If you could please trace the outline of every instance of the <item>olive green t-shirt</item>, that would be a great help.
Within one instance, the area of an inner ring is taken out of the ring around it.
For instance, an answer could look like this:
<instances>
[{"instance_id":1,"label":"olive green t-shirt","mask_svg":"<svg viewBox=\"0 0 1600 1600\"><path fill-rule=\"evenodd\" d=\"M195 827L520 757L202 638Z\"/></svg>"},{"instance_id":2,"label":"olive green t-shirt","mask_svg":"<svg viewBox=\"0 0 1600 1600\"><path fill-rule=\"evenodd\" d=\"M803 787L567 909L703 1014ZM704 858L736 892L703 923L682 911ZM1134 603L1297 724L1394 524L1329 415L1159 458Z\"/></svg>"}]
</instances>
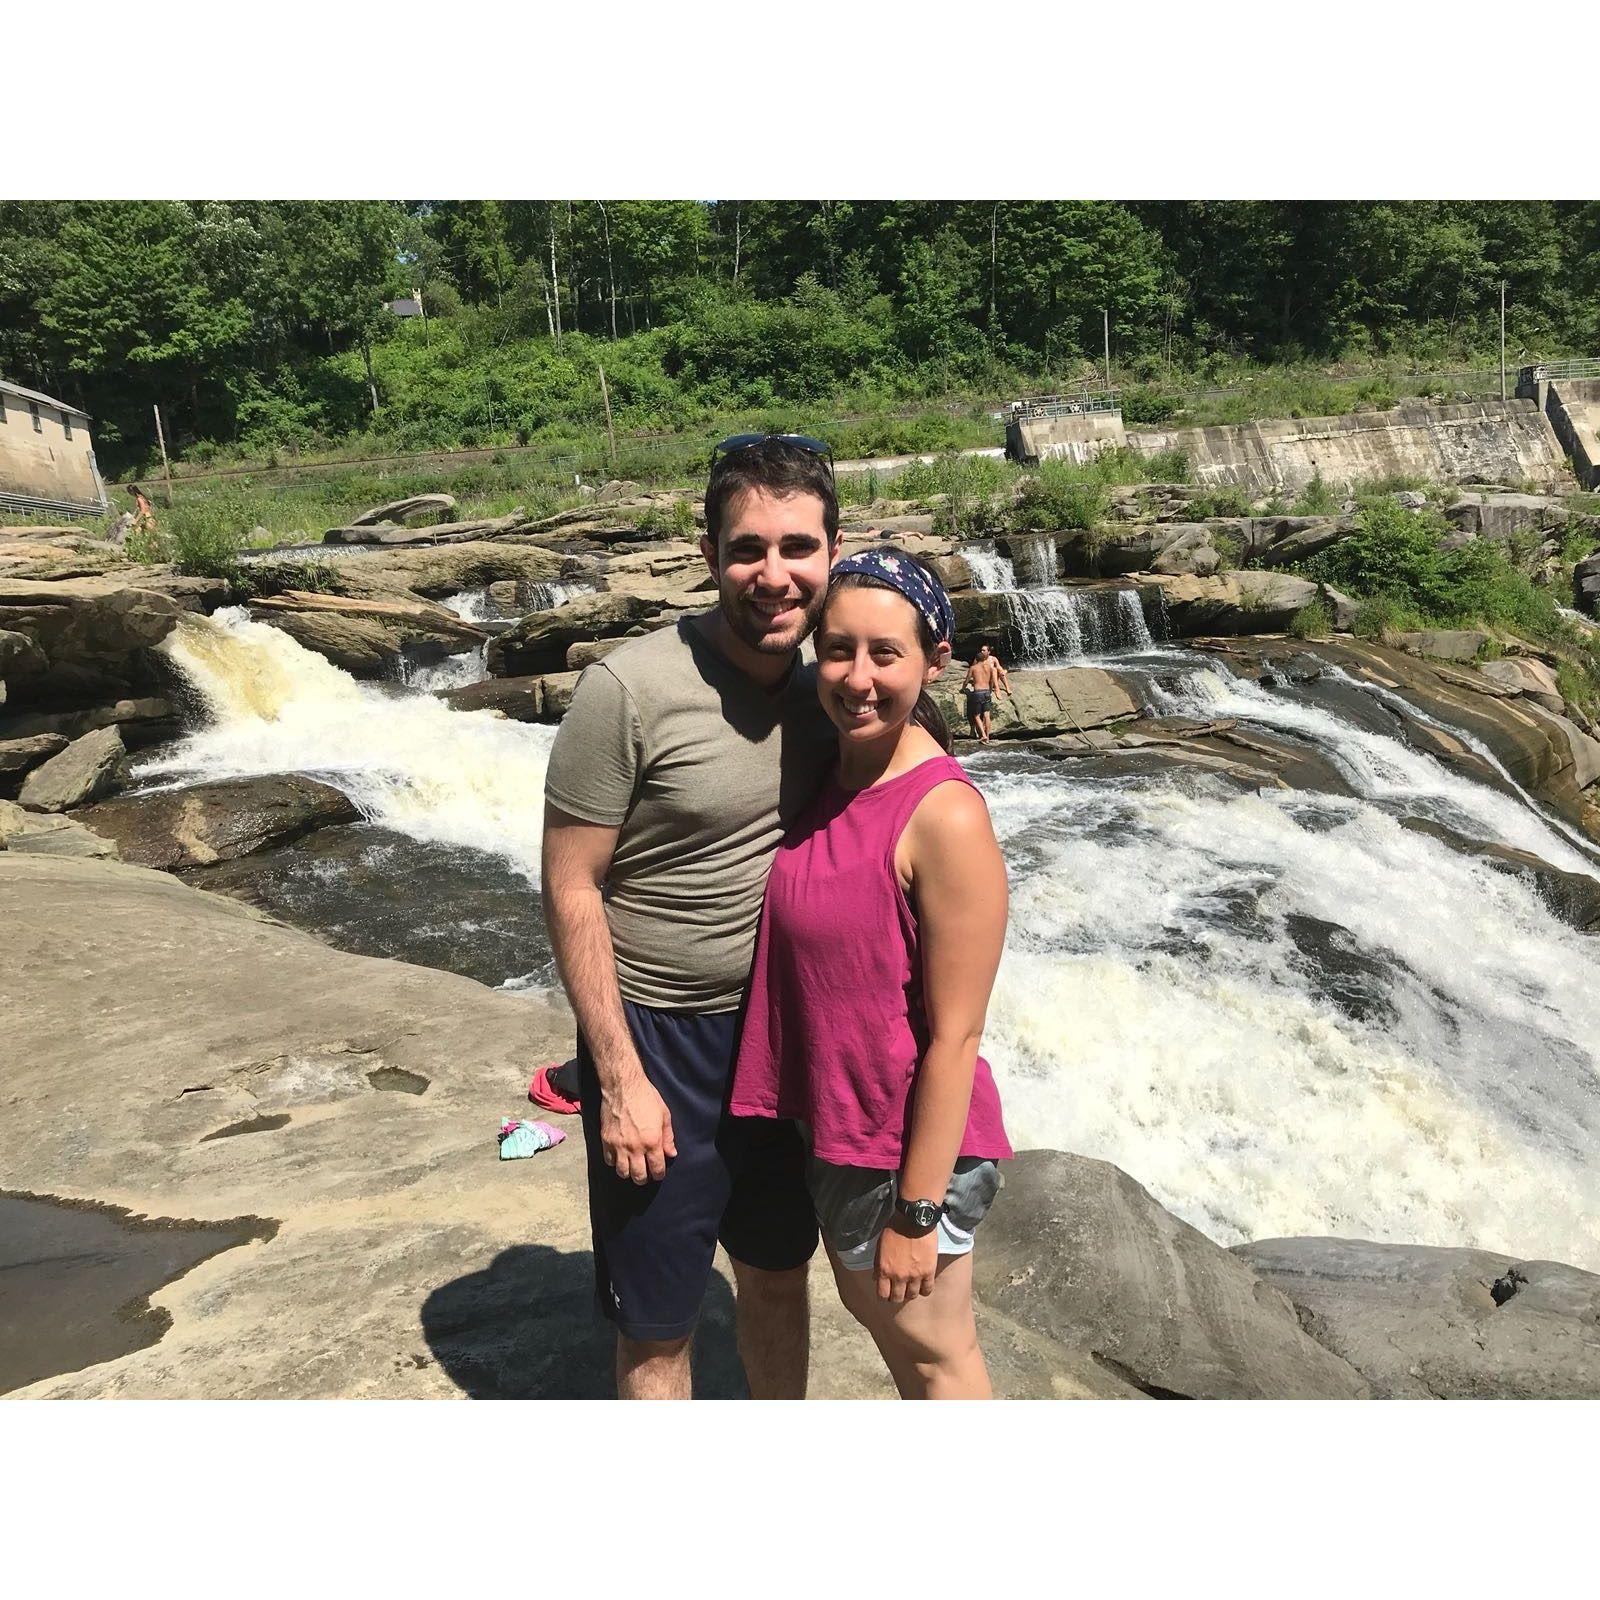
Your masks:
<instances>
[{"instance_id":1,"label":"olive green t-shirt","mask_svg":"<svg viewBox=\"0 0 1600 1600\"><path fill-rule=\"evenodd\" d=\"M547 765L546 796L557 808L583 820L620 829L604 892L621 993L631 1002L668 1010L716 1012L738 1009L748 979L766 878L785 830L813 798L835 757L837 740L817 701L815 659L797 658L784 684L769 692L734 666L706 639L696 620L687 619L628 643L583 671Z\"/></svg>"}]
</instances>

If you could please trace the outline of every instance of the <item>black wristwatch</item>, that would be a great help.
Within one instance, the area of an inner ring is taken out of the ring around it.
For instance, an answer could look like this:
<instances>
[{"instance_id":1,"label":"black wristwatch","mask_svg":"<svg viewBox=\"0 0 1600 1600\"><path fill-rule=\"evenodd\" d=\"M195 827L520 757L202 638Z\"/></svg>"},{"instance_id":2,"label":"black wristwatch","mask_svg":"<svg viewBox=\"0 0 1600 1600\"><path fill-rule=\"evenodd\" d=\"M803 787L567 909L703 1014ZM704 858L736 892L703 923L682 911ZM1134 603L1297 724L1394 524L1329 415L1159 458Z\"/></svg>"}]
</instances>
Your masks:
<instances>
[{"instance_id":1,"label":"black wristwatch","mask_svg":"<svg viewBox=\"0 0 1600 1600\"><path fill-rule=\"evenodd\" d=\"M909 1231L918 1236L923 1236L933 1230L945 1212L945 1206L928 1200L909 1200L897 1197L895 1204L895 1212L908 1225Z\"/></svg>"}]
</instances>

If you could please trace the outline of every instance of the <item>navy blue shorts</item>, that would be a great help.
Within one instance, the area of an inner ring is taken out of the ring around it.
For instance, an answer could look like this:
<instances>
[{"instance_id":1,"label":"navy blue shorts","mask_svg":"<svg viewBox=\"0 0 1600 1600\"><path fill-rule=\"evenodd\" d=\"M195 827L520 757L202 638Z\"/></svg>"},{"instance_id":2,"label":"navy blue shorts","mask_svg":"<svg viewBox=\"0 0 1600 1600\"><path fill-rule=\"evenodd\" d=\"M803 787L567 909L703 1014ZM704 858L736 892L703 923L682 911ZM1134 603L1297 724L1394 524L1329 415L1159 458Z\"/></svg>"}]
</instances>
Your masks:
<instances>
[{"instance_id":1,"label":"navy blue shorts","mask_svg":"<svg viewBox=\"0 0 1600 1600\"><path fill-rule=\"evenodd\" d=\"M661 1181L638 1184L619 1178L605 1163L599 1137L599 1087L588 1045L579 1034L577 1054L599 1310L627 1336L642 1340L673 1340L692 1333L708 1286L718 1241L737 1262L771 1271L791 1270L808 1263L818 1245L818 1228L806 1181L806 1151L793 1122L731 1117L725 1112L738 1042L740 1014L670 1012L624 1002L624 1012L647 1077L669 1107L677 1151Z\"/></svg>"}]
</instances>

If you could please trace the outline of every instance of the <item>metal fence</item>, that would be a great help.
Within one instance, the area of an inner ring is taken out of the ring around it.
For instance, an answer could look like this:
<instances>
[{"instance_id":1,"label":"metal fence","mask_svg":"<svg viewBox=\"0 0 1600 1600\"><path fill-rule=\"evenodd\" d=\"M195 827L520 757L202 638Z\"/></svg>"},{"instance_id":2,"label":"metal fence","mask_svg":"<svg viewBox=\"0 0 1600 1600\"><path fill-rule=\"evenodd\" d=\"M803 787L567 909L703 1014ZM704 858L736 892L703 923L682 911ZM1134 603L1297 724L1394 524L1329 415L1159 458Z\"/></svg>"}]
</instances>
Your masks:
<instances>
[{"instance_id":1,"label":"metal fence","mask_svg":"<svg viewBox=\"0 0 1600 1600\"><path fill-rule=\"evenodd\" d=\"M44 515L75 519L95 518L105 515L109 508L106 502L91 503L57 500L0 491L0 511L11 512L27 515Z\"/></svg>"},{"instance_id":2,"label":"metal fence","mask_svg":"<svg viewBox=\"0 0 1600 1600\"><path fill-rule=\"evenodd\" d=\"M1027 397L1013 403L1012 412L1020 421L1094 413L1106 413L1121 410L1121 391L1117 389L1085 391L1076 394Z\"/></svg>"},{"instance_id":3,"label":"metal fence","mask_svg":"<svg viewBox=\"0 0 1600 1600\"><path fill-rule=\"evenodd\" d=\"M1519 371L1519 383L1532 384L1548 380L1600 378L1600 358L1570 358L1523 367Z\"/></svg>"}]
</instances>

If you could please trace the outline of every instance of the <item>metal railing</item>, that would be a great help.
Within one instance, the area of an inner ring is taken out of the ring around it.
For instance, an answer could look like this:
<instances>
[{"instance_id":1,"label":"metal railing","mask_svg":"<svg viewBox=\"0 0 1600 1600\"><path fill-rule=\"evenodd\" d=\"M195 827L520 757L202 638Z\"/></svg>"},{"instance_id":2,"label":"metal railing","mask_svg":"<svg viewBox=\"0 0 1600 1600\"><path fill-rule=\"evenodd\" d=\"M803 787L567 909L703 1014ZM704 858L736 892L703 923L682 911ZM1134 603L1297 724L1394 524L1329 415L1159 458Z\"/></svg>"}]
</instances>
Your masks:
<instances>
[{"instance_id":1,"label":"metal railing","mask_svg":"<svg viewBox=\"0 0 1600 1600\"><path fill-rule=\"evenodd\" d=\"M1094 413L1106 413L1121 410L1121 391L1117 389L1103 390L1086 390L1076 394L1027 397L1012 403L1011 414L1019 420L1031 420Z\"/></svg>"},{"instance_id":2,"label":"metal railing","mask_svg":"<svg viewBox=\"0 0 1600 1600\"><path fill-rule=\"evenodd\" d=\"M97 503L57 500L0 491L0 511L13 512L28 515L46 515L77 519L95 518L105 515L109 508L104 501Z\"/></svg>"},{"instance_id":3,"label":"metal railing","mask_svg":"<svg viewBox=\"0 0 1600 1600\"><path fill-rule=\"evenodd\" d=\"M1600 378L1600 358L1571 358L1526 366L1519 370L1519 383L1531 384L1543 381L1566 379Z\"/></svg>"}]
</instances>

